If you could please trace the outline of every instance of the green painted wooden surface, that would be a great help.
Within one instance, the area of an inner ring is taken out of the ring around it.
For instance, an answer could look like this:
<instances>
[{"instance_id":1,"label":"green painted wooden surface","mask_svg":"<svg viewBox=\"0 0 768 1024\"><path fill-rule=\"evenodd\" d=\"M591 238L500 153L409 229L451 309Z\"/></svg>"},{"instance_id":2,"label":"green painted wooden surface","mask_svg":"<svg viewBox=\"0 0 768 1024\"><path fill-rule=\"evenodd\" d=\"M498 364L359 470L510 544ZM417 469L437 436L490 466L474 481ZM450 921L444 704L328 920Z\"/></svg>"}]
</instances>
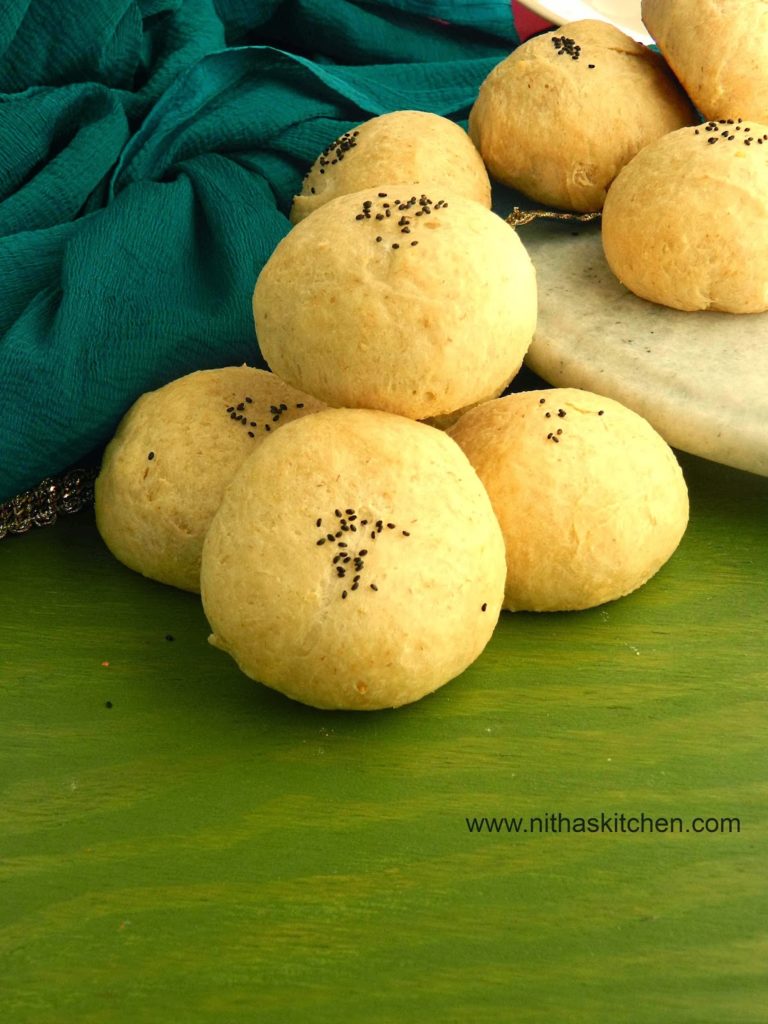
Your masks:
<instances>
[{"instance_id":1,"label":"green painted wooden surface","mask_svg":"<svg viewBox=\"0 0 768 1024\"><path fill-rule=\"evenodd\" d=\"M602 608L570 615L504 615L486 653L462 678L409 709L361 715L312 711L252 683L206 642L207 628L197 598L145 580L116 564L100 543L90 512L0 544L0 1019L18 1024L129 1022L461 1022L763 1024L768 1018L768 844L766 612L768 481L683 456L692 502L692 524L674 559L641 592ZM472 834L465 817L602 813L740 818L738 834Z\"/></svg>"}]
</instances>

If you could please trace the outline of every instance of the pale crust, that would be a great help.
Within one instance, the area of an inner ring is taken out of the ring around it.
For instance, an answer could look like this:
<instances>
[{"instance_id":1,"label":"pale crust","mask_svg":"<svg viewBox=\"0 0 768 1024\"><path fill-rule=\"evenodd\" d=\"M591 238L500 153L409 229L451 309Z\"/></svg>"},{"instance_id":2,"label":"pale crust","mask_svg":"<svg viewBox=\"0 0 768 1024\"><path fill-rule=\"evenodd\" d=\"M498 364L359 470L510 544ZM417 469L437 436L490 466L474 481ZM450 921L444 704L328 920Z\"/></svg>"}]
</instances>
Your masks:
<instances>
[{"instance_id":1,"label":"pale crust","mask_svg":"<svg viewBox=\"0 0 768 1024\"><path fill-rule=\"evenodd\" d=\"M546 205L587 212L601 209L608 186L621 168L645 145L664 134L696 120L695 112L660 56L605 22L589 20L574 22L526 41L492 71L481 87L469 120L469 132L493 177Z\"/></svg>"},{"instance_id":2,"label":"pale crust","mask_svg":"<svg viewBox=\"0 0 768 1024\"><path fill-rule=\"evenodd\" d=\"M449 432L465 451L488 491L505 538L507 565L505 607L513 611L564 611L588 608L626 595L646 582L673 555L688 521L688 497L683 475L671 449L644 419L615 401L578 389L553 389L512 394L468 411Z\"/></svg>"},{"instance_id":3,"label":"pale crust","mask_svg":"<svg viewBox=\"0 0 768 1024\"><path fill-rule=\"evenodd\" d=\"M643 0L641 11L645 25L696 106L707 119L740 117L768 124L768 1L760 0Z\"/></svg>"},{"instance_id":4,"label":"pale crust","mask_svg":"<svg viewBox=\"0 0 768 1024\"><path fill-rule=\"evenodd\" d=\"M204 543L201 597L213 634L210 642L231 654L245 674L299 701L316 707L365 710L398 706L416 700L457 676L480 654L492 634L502 603L505 569L503 539L486 492L460 448L441 431L404 418L370 410L333 409L302 419L279 432L244 464L229 487Z\"/></svg>"},{"instance_id":5,"label":"pale crust","mask_svg":"<svg viewBox=\"0 0 768 1024\"><path fill-rule=\"evenodd\" d=\"M517 372L533 337L537 308L535 270L516 233L503 219L476 202L447 192L430 192L428 208L422 205L420 193L386 184L330 201L295 227L278 245L257 280L253 298L254 321L261 350L270 367L284 379L332 405L381 409L418 419L444 415L500 392Z\"/></svg>"},{"instance_id":6,"label":"pale crust","mask_svg":"<svg viewBox=\"0 0 768 1024\"><path fill-rule=\"evenodd\" d=\"M244 366L194 372L140 397L124 416L112 441L107 446L95 487L96 523L102 538L119 561L150 578L193 592L199 591L200 560L204 536L229 481L246 457L285 423L324 408L323 403L292 388L268 372Z\"/></svg>"},{"instance_id":7,"label":"pale crust","mask_svg":"<svg viewBox=\"0 0 768 1024\"><path fill-rule=\"evenodd\" d=\"M712 122L680 130L648 146L621 172L609 191L602 217L603 246L609 266L621 282L640 297L681 310L713 310L735 313L761 312L768 309L768 126L753 122Z\"/></svg>"},{"instance_id":8,"label":"pale crust","mask_svg":"<svg viewBox=\"0 0 768 1024\"><path fill-rule=\"evenodd\" d=\"M402 110L374 117L336 139L317 159L304 179L301 192L293 201L290 217L296 223L333 198L376 186L381 182L399 183L412 189L418 184L418 191L446 189L474 200L489 208L491 204L491 186L483 161L464 129L448 119L429 112Z\"/></svg>"}]
</instances>

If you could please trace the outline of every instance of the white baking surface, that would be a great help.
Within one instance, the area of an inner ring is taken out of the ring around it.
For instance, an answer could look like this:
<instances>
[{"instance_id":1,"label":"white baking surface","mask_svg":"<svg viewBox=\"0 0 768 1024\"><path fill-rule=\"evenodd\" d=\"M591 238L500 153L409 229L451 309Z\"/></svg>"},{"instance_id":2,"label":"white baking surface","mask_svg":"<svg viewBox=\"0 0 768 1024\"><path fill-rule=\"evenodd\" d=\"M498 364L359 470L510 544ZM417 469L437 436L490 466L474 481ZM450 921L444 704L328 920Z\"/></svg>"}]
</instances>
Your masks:
<instances>
[{"instance_id":1,"label":"white baking surface","mask_svg":"<svg viewBox=\"0 0 768 1024\"><path fill-rule=\"evenodd\" d=\"M642 23L640 12L641 3L630 0L596 0L589 2L582 0L555 0L545 3L529 2L525 0L524 6L544 18L558 25L574 21L591 18L611 22L632 37L648 45L653 41Z\"/></svg>"},{"instance_id":2,"label":"white baking surface","mask_svg":"<svg viewBox=\"0 0 768 1024\"><path fill-rule=\"evenodd\" d=\"M549 384L583 388L616 399L643 415L673 447L737 468L768 476L768 313L739 315L677 311L639 299L617 282L603 256L599 223L586 225L541 220L516 228L536 267L539 290L539 322L525 363Z\"/></svg>"}]
</instances>

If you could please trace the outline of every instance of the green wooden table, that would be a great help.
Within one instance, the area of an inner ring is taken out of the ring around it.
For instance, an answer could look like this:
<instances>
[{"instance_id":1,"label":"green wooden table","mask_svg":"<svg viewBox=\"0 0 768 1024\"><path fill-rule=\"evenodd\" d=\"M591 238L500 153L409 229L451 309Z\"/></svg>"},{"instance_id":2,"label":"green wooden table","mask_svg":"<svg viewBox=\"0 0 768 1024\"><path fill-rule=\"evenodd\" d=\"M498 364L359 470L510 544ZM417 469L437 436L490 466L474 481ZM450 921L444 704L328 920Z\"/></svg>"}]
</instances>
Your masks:
<instances>
[{"instance_id":1,"label":"green wooden table","mask_svg":"<svg viewBox=\"0 0 768 1024\"><path fill-rule=\"evenodd\" d=\"M323 713L294 704L243 677L231 661L208 645L199 599L138 577L115 562L100 542L90 510L0 544L0 1019L17 1024L212 1022L470 1022L762 1024L768 1019L768 752L766 629L768 562L768 480L681 456L693 503L690 527L676 556L645 588L624 600L580 614L503 616L487 652L464 676L418 704L391 713ZM500 832L470 831L467 818L508 818ZM573 831L589 816L600 831Z\"/></svg>"}]
</instances>

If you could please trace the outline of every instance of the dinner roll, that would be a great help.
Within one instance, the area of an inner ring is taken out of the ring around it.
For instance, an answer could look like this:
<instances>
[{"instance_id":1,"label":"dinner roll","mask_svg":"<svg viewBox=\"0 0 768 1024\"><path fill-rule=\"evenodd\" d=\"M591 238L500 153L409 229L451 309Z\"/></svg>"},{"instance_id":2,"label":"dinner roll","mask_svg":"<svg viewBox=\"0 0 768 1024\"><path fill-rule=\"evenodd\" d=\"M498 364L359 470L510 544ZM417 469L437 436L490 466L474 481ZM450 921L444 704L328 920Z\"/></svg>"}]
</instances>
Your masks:
<instances>
[{"instance_id":1,"label":"dinner roll","mask_svg":"<svg viewBox=\"0 0 768 1024\"><path fill-rule=\"evenodd\" d=\"M503 539L486 492L459 446L437 429L391 414L369 410L329 409L286 426L244 463L228 488L204 544L201 577L203 606L213 632L210 642L228 652L247 675L299 701L320 708L368 710L402 705L416 700L457 676L481 653L491 635L501 607L505 572Z\"/></svg>"},{"instance_id":2,"label":"dinner roll","mask_svg":"<svg viewBox=\"0 0 768 1024\"><path fill-rule=\"evenodd\" d=\"M270 373L243 365L191 373L139 398L123 418L112 441L107 446L95 487L96 524L103 540L119 561L150 578L190 591L199 591L200 560L204 536L230 479L243 460L284 423L323 408L323 403L290 387Z\"/></svg>"},{"instance_id":3,"label":"dinner roll","mask_svg":"<svg viewBox=\"0 0 768 1024\"><path fill-rule=\"evenodd\" d=\"M688 523L688 496L682 472L671 449L645 419L615 401L578 389L566 388L515 393L487 403L466 413L449 432L468 456L487 489L503 531L506 546L507 574L504 606L513 611L567 611L592 607L628 594L646 582L674 553Z\"/></svg>"},{"instance_id":4,"label":"dinner roll","mask_svg":"<svg viewBox=\"0 0 768 1024\"><path fill-rule=\"evenodd\" d=\"M603 212L602 237L606 261L621 282L640 297L681 310L713 310L735 313L761 312L768 309L768 126L737 119L723 119L676 131L643 149L621 172L610 189Z\"/></svg>"},{"instance_id":5,"label":"dinner roll","mask_svg":"<svg viewBox=\"0 0 768 1024\"><path fill-rule=\"evenodd\" d=\"M402 110L374 117L347 132L330 144L317 159L304 179L301 194L294 198L290 216L294 224L331 199L389 182L412 188L418 183L420 191L441 191L445 188L491 207L490 181L482 159L464 129L447 118L424 111Z\"/></svg>"},{"instance_id":6,"label":"dinner roll","mask_svg":"<svg viewBox=\"0 0 768 1024\"><path fill-rule=\"evenodd\" d=\"M499 393L517 372L532 338L536 319L536 288L534 267L517 234L503 219L478 203L446 191L416 194L398 185L385 185L331 200L296 226L278 245L260 273L253 296L255 326L262 352L273 372L331 405L376 408L418 419L442 415Z\"/></svg>"},{"instance_id":7,"label":"dinner roll","mask_svg":"<svg viewBox=\"0 0 768 1024\"><path fill-rule=\"evenodd\" d=\"M714 119L744 117L768 124L768 2L747 3L742 0L706 0L643 0L641 10L644 23L689 95L704 117Z\"/></svg>"},{"instance_id":8,"label":"dinner roll","mask_svg":"<svg viewBox=\"0 0 768 1024\"><path fill-rule=\"evenodd\" d=\"M493 177L544 204L579 211L598 211L602 206L607 189L621 167L646 144L668 132L695 121L696 114L660 56L606 22L584 19L528 40L492 70L481 87L469 118L469 132Z\"/></svg>"}]
</instances>

